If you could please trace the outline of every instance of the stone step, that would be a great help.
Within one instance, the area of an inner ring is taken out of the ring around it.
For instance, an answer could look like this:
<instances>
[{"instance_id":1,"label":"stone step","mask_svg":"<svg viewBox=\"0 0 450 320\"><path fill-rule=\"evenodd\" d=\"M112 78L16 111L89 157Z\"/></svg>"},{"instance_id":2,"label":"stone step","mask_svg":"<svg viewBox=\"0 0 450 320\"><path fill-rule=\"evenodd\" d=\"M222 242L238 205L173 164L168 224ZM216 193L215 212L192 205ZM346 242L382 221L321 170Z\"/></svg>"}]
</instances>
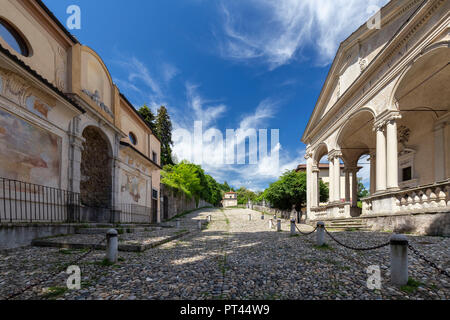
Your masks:
<instances>
[{"instance_id":1,"label":"stone step","mask_svg":"<svg viewBox=\"0 0 450 320\"><path fill-rule=\"evenodd\" d=\"M157 230L161 230L163 228L159 227L116 227L112 229L117 229L116 230L120 233L133 233L149 231ZM112 228L79 228L77 229L76 230L76 234L106 234L108 230Z\"/></svg>"},{"instance_id":2,"label":"stone step","mask_svg":"<svg viewBox=\"0 0 450 320\"><path fill-rule=\"evenodd\" d=\"M89 249L93 248L96 250L106 250L106 243L99 244L91 243L82 243L75 241L65 241L64 237L56 241L53 241L49 239L36 239L32 241L32 246L39 247L47 247L82 250L83 249ZM151 242L147 241L143 243L122 243L119 239L118 249L119 251L130 252L142 252L180 238L190 233L191 232L186 230L182 230L178 232L159 240Z\"/></svg>"}]
</instances>

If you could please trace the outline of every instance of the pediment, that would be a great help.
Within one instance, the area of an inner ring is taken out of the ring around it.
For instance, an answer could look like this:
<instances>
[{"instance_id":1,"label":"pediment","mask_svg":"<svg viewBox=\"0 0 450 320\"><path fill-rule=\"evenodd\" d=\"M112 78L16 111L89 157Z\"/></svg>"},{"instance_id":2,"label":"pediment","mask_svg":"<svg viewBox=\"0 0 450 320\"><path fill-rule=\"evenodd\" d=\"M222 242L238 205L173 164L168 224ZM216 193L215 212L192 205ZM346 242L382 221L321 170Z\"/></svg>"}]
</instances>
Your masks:
<instances>
[{"instance_id":1,"label":"pediment","mask_svg":"<svg viewBox=\"0 0 450 320\"><path fill-rule=\"evenodd\" d=\"M331 67L323 88L304 135L304 137L308 135L309 131L321 125L321 121L333 108L342 96L354 83L372 63L376 61L379 53L388 46L390 42L404 25L408 19L421 3L419 0L411 1L390 1L382 10L382 25L381 29L369 29L365 23L348 38L340 44L338 51Z\"/></svg>"}]
</instances>

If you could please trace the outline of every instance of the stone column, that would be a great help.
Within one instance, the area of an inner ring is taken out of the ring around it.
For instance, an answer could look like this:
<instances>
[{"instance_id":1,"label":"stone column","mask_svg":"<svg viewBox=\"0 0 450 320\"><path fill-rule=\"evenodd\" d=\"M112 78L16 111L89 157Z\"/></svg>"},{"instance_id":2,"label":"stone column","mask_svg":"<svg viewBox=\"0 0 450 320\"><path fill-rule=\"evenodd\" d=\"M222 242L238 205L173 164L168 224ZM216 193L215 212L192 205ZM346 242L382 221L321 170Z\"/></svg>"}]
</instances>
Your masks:
<instances>
[{"instance_id":1,"label":"stone column","mask_svg":"<svg viewBox=\"0 0 450 320\"><path fill-rule=\"evenodd\" d=\"M311 194L312 207L318 207L320 202L319 180L319 170L318 168L314 166L313 168L312 175L312 196Z\"/></svg>"},{"instance_id":2,"label":"stone column","mask_svg":"<svg viewBox=\"0 0 450 320\"><path fill-rule=\"evenodd\" d=\"M372 195L375 193L376 189L376 158L375 153L371 153L370 156L370 194Z\"/></svg>"},{"instance_id":3,"label":"stone column","mask_svg":"<svg viewBox=\"0 0 450 320\"><path fill-rule=\"evenodd\" d=\"M341 198L340 187L341 182L340 175L340 160L338 156L337 155L334 159L334 169L335 173L334 184L334 201L339 202L340 202Z\"/></svg>"},{"instance_id":4,"label":"stone column","mask_svg":"<svg viewBox=\"0 0 450 320\"><path fill-rule=\"evenodd\" d=\"M329 201L330 203L334 201L334 158L330 156L328 157L329 163Z\"/></svg>"},{"instance_id":5,"label":"stone column","mask_svg":"<svg viewBox=\"0 0 450 320\"><path fill-rule=\"evenodd\" d=\"M84 139L75 135L70 135L69 166L69 187L68 185L69 190L73 192L80 193L81 170L81 166L83 145Z\"/></svg>"},{"instance_id":6,"label":"stone column","mask_svg":"<svg viewBox=\"0 0 450 320\"><path fill-rule=\"evenodd\" d=\"M397 127L396 119L392 119L387 122L386 128L387 150L387 188L394 190L399 188L398 181L398 150Z\"/></svg>"},{"instance_id":7,"label":"stone column","mask_svg":"<svg viewBox=\"0 0 450 320\"><path fill-rule=\"evenodd\" d=\"M434 156L435 160L434 167L435 165L435 182L440 182L445 180L446 160L446 156L445 130L446 123L441 123L436 126L434 130L435 152Z\"/></svg>"},{"instance_id":8,"label":"stone column","mask_svg":"<svg viewBox=\"0 0 450 320\"><path fill-rule=\"evenodd\" d=\"M376 192L381 192L386 190L386 138L384 130L384 126L380 126L376 128Z\"/></svg>"},{"instance_id":9,"label":"stone column","mask_svg":"<svg viewBox=\"0 0 450 320\"><path fill-rule=\"evenodd\" d=\"M352 207L357 207L357 199L358 185L357 172L360 170L357 168L353 168L352 171L352 197L351 195L352 203Z\"/></svg>"},{"instance_id":10,"label":"stone column","mask_svg":"<svg viewBox=\"0 0 450 320\"><path fill-rule=\"evenodd\" d=\"M345 168L344 170L345 174L345 200L346 202L350 202L350 170L349 168Z\"/></svg>"},{"instance_id":11,"label":"stone column","mask_svg":"<svg viewBox=\"0 0 450 320\"><path fill-rule=\"evenodd\" d=\"M304 156L307 160L307 168L306 172L307 176L307 213L309 213L312 206L314 206L313 203L313 196L314 192L313 183L313 177L312 172L313 160L310 155Z\"/></svg>"}]
</instances>

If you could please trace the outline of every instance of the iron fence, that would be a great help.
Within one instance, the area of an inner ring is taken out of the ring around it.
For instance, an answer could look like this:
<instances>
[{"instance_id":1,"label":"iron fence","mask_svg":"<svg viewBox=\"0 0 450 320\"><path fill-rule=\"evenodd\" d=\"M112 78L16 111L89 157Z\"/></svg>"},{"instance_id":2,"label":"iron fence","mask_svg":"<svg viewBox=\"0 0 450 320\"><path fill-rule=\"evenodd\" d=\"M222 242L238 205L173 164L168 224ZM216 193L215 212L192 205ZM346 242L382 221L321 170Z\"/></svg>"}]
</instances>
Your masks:
<instances>
[{"instance_id":1,"label":"iron fence","mask_svg":"<svg viewBox=\"0 0 450 320\"><path fill-rule=\"evenodd\" d=\"M114 211L118 213L115 216L115 223L157 223L157 218L152 209L152 208L140 205L130 204L121 204L116 206Z\"/></svg>"},{"instance_id":2,"label":"iron fence","mask_svg":"<svg viewBox=\"0 0 450 320\"><path fill-rule=\"evenodd\" d=\"M157 223L156 211L149 207L133 204L121 204L117 206L106 208L95 208L82 205L80 194L56 188L10 179L0 177L0 223L31 223L35 222L58 223L104 222L111 223Z\"/></svg>"},{"instance_id":3,"label":"iron fence","mask_svg":"<svg viewBox=\"0 0 450 320\"><path fill-rule=\"evenodd\" d=\"M29 183L5 178L0 178L0 222L74 222L78 221L80 216L80 194L56 188Z\"/></svg>"}]
</instances>

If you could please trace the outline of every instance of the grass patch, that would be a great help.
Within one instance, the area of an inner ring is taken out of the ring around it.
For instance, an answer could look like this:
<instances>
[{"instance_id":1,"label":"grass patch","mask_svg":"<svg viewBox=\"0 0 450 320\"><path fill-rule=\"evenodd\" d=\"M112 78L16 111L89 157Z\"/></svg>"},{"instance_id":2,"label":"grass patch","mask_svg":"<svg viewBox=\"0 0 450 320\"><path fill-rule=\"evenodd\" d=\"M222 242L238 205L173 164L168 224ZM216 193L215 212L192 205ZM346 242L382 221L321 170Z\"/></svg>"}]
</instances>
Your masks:
<instances>
[{"instance_id":1,"label":"grass patch","mask_svg":"<svg viewBox=\"0 0 450 320\"><path fill-rule=\"evenodd\" d=\"M106 258L101 261L98 261L94 263L97 265L106 267L108 266L112 266L115 264L109 261Z\"/></svg>"},{"instance_id":2,"label":"grass patch","mask_svg":"<svg viewBox=\"0 0 450 320\"><path fill-rule=\"evenodd\" d=\"M119 262L123 262L126 260L122 257L119 257L118 260Z\"/></svg>"},{"instance_id":3,"label":"grass patch","mask_svg":"<svg viewBox=\"0 0 450 320\"><path fill-rule=\"evenodd\" d=\"M188 231L187 229L184 229L180 230L174 233L176 234L174 235L178 235L177 236L184 233Z\"/></svg>"},{"instance_id":4,"label":"grass patch","mask_svg":"<svg viewBox=\"0 0 450 320\"><path fill-rule=\"evenodd\" d=\"M116 229L119 235L123 235L124 234L124 230L122 228L118 228Z\"/></svg>"},{"instance_id":5,"label":"grass patch","mask_svg":"<svg viewBox=\"0 0 450 320\"><path fill-rule=\"evenodd\" d=\"M333 248L329 245L326 243L324 243L324 244L320 246L314 245L314 248L321 250L333 250Z\"/></svg>"},{"instance_id":6,"label":"grass patch","mask_svg":"<svg viewBox=\"0 0 450 320\"><path fill-rule=\"evenodd\" d=\"M210 206L206 206L204 207L198 208L190 210L183 211L183 212L167 220L168 221L172 221L176 219L180 218L193 212L203 209L210 208L215 208Z\"/></svg>"},{"instance_id":7,"label":"grass patch","mask_svg":"<svg viewBox=\"0 0 450 320\"><path fill-rule=\"evenodd\" d=\"M54 299L64 294L68 291L67 287L49 287L46 291L46 292L43 296L44 299Z\"/></svg>"},{"instance_id":8,"label":"grass patch","mask_svg":"<svg viewBox=\"0 0 450 320\"><path fill-rule=\"evenodd\" d=\"M418 287L422 285L422 283L412 278L409 278L407 284L408 285L401 286L400 289L401 290L408 293L414 293L417 289Z\"/></svg>"},{"instance_id":9,"label":"grass patch","mask_svg":"<svg viewBox=\"0 0 450 320\"><path fill-rule=\"evenodd\" d=\"M64 255L70 255L74 253L72 250L68 249L61 249L57 252Z\"/></svg>"}]
</instances>

